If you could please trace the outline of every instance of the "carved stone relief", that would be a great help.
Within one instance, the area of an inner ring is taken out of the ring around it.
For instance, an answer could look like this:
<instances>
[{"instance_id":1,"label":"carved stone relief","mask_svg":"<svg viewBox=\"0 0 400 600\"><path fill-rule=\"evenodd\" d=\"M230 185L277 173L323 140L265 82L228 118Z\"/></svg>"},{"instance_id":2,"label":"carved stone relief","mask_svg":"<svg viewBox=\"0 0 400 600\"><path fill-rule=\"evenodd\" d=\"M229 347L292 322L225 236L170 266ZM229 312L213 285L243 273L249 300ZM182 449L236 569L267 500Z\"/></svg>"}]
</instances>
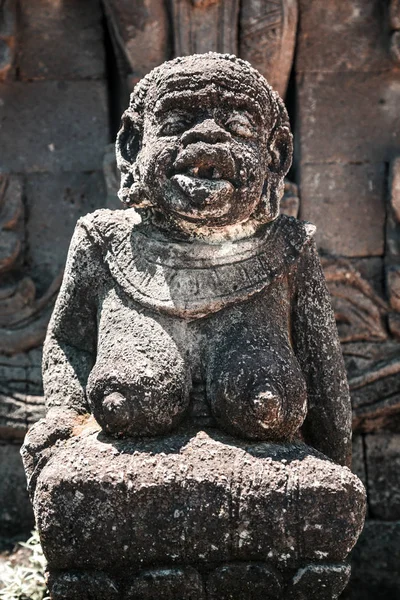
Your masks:
<instances>
[{"instance_id":1,"label":"carved stone relief","mask_svg":"<svg viewBox=\"0 0 400 600\"><path fill-rule=\"evenodd\" d=\"M22 274L24 234L24 207L22 199L22 179L15 176L2 176L0 180L0 274L2 278L0 285L0 354L12 355L24 352L41 344L44 339L51 307L60 286L62 274L56 277L44 294L38 298L36 292L35 284L31 278Z\"/></svg>"},{"instance_id":2,"label":"carved stone relief","mask_svg":"<svg viewBox=\"0 0 400 600\"><path fill-rule=\"evenodd\" d=\"M141 2L130 2L126 0L103 0L109 21L113 39L117 47L117 54L125 59L131 72L131 83L135 83L139 78L169 57L214 51L238 55L247 60L261 72L282 97L285 94L293 60L297 26L297 0L170 0L167 4L161 0L141 0Z\"/></svg>"}]
</instances>

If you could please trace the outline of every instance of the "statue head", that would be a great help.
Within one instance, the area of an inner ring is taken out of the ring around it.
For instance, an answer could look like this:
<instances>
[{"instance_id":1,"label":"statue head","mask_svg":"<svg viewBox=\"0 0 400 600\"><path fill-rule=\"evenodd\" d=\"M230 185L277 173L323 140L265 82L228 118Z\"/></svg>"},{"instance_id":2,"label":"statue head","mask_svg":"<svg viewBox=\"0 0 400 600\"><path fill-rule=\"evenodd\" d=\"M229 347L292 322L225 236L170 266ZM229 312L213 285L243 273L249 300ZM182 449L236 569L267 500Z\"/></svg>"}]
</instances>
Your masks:
<instances>
[{"instance_id":1,"label":"statue head","mask_svg":"<svg viewBox=\"0 0 400 600\"><path fill-rule=\"evenodd\" d=\"M287 112L279 96L250 64L234 56L209 53L178 58L163 64L152 71L138 83L132 94L129 107L123 115L121 128L117 138L117 158L122 177L119 197L124 202L139 209L151 209L158 220L186 232L214 230L249 222L260 224L277 218L284 179L292 161L292 139Z\"/></svg>"}]
</instances>

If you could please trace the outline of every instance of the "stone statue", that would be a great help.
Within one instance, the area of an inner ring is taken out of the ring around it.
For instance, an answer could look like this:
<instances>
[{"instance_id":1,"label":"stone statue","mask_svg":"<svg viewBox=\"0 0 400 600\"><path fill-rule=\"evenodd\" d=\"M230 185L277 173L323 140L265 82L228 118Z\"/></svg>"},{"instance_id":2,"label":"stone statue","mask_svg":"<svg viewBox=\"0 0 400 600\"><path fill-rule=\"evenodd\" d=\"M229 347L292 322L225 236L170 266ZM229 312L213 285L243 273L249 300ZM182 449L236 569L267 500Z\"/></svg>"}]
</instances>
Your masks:
<instances>
[{"instance_id":1,"label":"stone statue","mask_svg":"<svg viewBox=\"0 0 400 600\"><path fill-rule=\"evenodd\" d=\"M49 573L49 586L53 600L97 598L195 600L336 599L348 582L349 568L345 561L363 526L366 499L361 482L350 471L351 413L347 383L329 297L313 241L313 226L278 214L283 182L292 160L292 138L285 106L260 74L236 56L211 53L175 59L156 68L135 87L117 139L117 157L122 176L120 199L132 208L119 211L101 210L80 219L72 240L65 275L47 335L43 366L48 415L30 430L22 453Z\"/></svg>"}]
</instances>

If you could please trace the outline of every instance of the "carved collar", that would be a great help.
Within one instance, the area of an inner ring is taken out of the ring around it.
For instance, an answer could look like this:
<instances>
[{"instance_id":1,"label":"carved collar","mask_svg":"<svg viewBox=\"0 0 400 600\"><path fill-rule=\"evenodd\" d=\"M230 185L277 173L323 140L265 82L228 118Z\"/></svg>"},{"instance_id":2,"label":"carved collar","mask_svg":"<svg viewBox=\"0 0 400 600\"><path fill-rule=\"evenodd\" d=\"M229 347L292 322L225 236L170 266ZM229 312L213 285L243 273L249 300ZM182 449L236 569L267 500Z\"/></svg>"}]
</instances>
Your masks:
<instances>
[{"instance_id":1,"label":"carved collar","mask_svg":"<svg viewBox=\"0 0 400 600\"><path fill-rule=\"evenodd\" d=\"M285 276L294 264L304 246L313 235L315 228L311 225L283 215L271 223L262 227L256 236L242 240L215 245L198 242L178 242L149 236L146 228L141 226L137 214L132 210L120 211L100 210L86 217L81 221L90 236L102 249L103 258L112 276L121 288L136 302L151 309L190 320L203 317L235 303L244 301L265 288L276 278Z\"/></svg>"}]
</instances>

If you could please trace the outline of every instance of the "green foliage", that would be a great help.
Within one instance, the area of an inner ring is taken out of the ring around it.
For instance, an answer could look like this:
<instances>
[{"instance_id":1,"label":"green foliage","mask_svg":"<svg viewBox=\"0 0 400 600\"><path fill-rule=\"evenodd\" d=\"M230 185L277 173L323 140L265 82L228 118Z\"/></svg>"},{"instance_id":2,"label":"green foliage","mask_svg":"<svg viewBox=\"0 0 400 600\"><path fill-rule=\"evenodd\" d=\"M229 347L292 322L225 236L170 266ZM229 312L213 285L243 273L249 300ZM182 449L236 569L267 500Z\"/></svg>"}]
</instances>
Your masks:
<instances>
[{"instance_id":1,"label":"green foliage","mask_svg":"<svg viewBox=\"0 0 400 600\"><path fill-rule=\"evenodd\" d=\"M27 542L21 542L20 545L28 550L29 558L29 564L25 566L17 564L13 566L10 561L4 564L0 563L0 600L49 600L44 574L46 563L40 543L38 532L35 530Z\"/></svg>"}]
</instances>

